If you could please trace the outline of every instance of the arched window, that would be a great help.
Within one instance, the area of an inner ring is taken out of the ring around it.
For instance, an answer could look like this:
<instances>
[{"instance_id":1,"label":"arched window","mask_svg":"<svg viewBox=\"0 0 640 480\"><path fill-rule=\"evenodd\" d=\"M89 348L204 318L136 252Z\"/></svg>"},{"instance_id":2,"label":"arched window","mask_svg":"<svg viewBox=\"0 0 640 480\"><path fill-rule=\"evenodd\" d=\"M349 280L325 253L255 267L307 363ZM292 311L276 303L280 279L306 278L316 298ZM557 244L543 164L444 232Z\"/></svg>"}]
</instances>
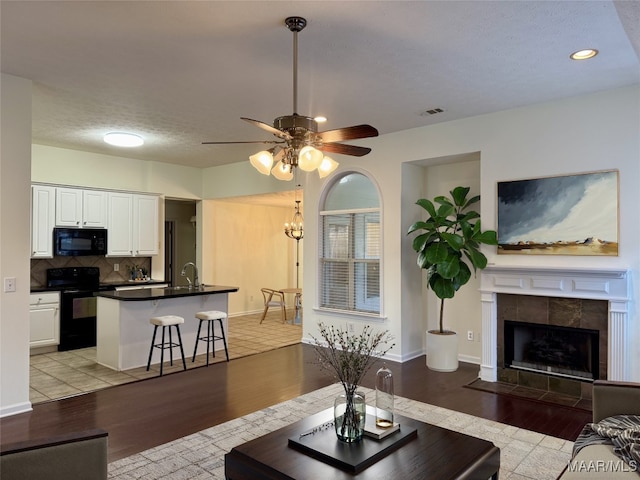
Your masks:
<instances>
[{"instance_id":1,"label":"arched window","mask_svg":"<svg viewBox=\"0 0 640 480\"><path fill-rule=\"evenodd\" d=\"M328 186L321 206L320 217L320 286L319 305L321 309L339 310L379 316L381 292L380 269L381 243L380 203L377 189L371 180L363 174L354 172L347 172Z\"/></svg>"}]
</instances>

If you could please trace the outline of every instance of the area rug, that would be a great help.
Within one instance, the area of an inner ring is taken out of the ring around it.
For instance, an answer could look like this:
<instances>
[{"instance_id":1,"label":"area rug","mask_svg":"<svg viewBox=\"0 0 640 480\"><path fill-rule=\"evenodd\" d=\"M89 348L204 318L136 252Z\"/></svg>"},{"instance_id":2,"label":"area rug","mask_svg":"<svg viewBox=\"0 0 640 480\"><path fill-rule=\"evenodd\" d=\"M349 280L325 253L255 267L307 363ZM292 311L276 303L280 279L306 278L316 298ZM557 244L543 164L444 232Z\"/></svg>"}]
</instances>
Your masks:
<instances>
[{"instance_id":1,"label":"area rug","mask_svg":"<svg viewBox=\"0 0 640 480\"><path fill-rule=\"evenodd\" d=\"M230 421L125 458L113 462L108 465L109 479L116 480L141 479L199 480L210 479L224 479L224 455L236 446L331 407L336 396L342 392L341 384L335 384ZM500 450L500 478L504 480L555 479L564 468L569 460L573 442L568 441L401 397L395 397L395 409L398 414L493 442ZM362 389L368 398L373 398L374 392L369 389Z\"/></svg>"}]
</instances>

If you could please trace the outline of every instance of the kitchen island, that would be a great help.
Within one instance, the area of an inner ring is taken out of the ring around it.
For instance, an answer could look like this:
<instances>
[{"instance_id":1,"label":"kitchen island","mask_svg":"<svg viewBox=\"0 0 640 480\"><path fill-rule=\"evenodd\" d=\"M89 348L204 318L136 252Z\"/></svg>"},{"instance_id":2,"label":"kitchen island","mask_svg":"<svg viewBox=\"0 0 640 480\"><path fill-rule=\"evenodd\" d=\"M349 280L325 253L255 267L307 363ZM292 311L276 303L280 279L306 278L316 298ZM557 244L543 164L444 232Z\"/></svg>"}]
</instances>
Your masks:
<instances>
[{"instance_id":1,"label":"kitchen island","mask_svg":"<svg viewBox=\"0 0 640 480\"><path fill-rule=\"evenodd\" d=\"M174 315L183 317L185 321L180 327L185 356L188 360L192 357L199 322L195 317L195 312L212 310L228 312L228 294L238 291L238 287L218 286L206 286L198 288L190 289L186 287L152 288L118 291L101 292L97 294L97 363L119 371L146 366L154 327L150 323L150 318L157 316ZM197 354L206 353L206 342L199 342ZM159 351L155 351L152 363L159 362ZM216 350L224 350L222 342L216 342ZM181 357L178 348L174 352L174 360ZM227 337L229 331L226 319L223 323ZM216 324L216 335L220 334Z\"/></svg>"}]
</instances>

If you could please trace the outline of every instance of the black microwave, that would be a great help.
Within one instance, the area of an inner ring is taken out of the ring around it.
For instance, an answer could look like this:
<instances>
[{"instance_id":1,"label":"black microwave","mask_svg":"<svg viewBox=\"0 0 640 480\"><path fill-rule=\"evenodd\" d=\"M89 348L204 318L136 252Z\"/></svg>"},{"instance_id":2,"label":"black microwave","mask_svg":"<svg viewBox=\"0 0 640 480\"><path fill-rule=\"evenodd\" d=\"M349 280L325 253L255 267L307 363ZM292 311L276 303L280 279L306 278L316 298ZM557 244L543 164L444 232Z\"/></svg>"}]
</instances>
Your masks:
<instances>
[{"instance_id":1,"label":"black microwave","mask_svg":"<svg viewBox=\"0 0 640 480\"><path fill-rule=\"evenodd\" d=\"M54 242L54 255L59 256L77 256L100 255L106 255L107 251L107 229L77 228L54 228L53 240Z\"/></svg>"}]
</instances>

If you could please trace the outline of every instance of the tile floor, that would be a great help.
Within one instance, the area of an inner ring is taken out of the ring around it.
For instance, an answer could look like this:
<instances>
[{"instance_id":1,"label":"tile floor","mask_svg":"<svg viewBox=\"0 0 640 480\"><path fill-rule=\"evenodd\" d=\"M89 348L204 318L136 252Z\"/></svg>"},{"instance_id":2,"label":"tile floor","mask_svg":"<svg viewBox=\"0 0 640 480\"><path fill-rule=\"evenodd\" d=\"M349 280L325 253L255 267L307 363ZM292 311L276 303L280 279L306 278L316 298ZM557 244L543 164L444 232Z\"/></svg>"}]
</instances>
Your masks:
<instances>
[{"instance_id":1,"label":"tile floor","mask_svg":"<svg viewBox=\"0 0 640 480\"><path fill-rule=\"evenodd\" d=\"M119 372L96 363L96 348L88 348L62 352L55 352L30 356L30 400L33 404L83 393L111 386L130 382L159 375L159 363L152 364L148 373L144 367ZM298 343L302 340L302 329L300 324L282 323L279 311L270 311L261 325L259 322L261 314L232 317L228 320L230 324L227 340L230 360ZM206 355L198 355L193 363L189 357L189 348L185 348L188 369L206 365ZM163 374L181 371L183 367L179 357L172 367L166 360L163 369ZM210 363L214 362L225 361L224 352L217 354L215 358L210 357ZM293 310L287 313L288 318L293 318Z\"/></svg>"}]
</instances>

